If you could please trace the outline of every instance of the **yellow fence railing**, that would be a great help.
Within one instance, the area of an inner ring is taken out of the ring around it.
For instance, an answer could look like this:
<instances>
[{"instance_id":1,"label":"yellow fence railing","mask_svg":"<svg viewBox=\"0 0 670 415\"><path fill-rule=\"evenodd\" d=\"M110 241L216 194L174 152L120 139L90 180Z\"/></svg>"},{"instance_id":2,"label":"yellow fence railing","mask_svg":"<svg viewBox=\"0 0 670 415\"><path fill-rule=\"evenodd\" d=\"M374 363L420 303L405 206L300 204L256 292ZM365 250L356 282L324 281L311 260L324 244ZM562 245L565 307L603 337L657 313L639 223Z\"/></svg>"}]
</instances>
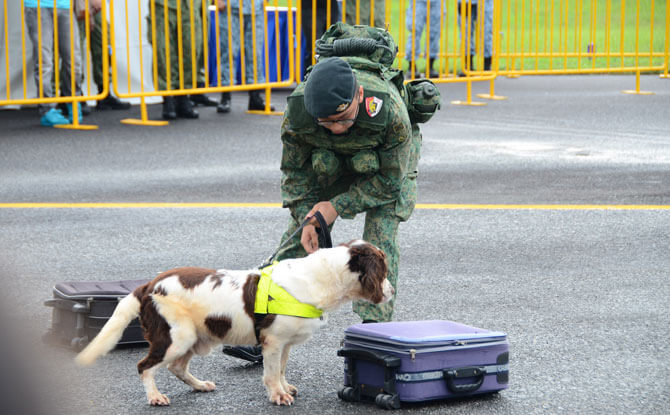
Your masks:
<instances>
[{"instance_id":1,"label":"yellow fence railing","mask_svg":"<svg viewBox=\"0 0 670 415\"><path fill-rule=\"evenodd\" d=\"M505 99L495 94L495 81L498 76L561 74L628 73L636 76L635 93L640 93L640 72L658 72L667 79L670 44L670 6L666 0L328 0L84 0L85 10L89 10L90 2L100 3L102 16L109 16L110 28L102 23L101 63L90 59L92 13L78 13L71 0L69 10L53 9L54 0L39 0L37 10L31 10L20 0L19 5L4 0L1 19L4 35L0 60L4 60L4 92L0 98L0 105L51 105L104 99L112 89L118 97L140 99L141 119L121 121L129 124L166 125L165 121L148 120L146 98L220 92L265 90L266 106L261 114L275 114L270 107L271 88L289 87L301 81L305 68L316 61L315 40L335 20L386 27L400 46L395 64L407 73L406 78L427 77L438 83L465 83L467 99L453 104L484 105L472 100L472 82L490 82L490 92L477 96L488 99ZM80 124L77 105L72 105L72 123L63 128L96 128ZM102 83L95 94L91 89L92 68L101 71ZM235 54L239 59L241 82L234 82ZM29 52L44 49L46 42L51 46L52 54ZM10 35L20 24L20 42ZM279 20L279 9L286 13L283 30ZM33 25L26 20L33 14L38 15ZM280 39L287 42L288 48L280 47ZM82 29L81 39L76 34L78 26ZM59 48L64 40L70 48ZM69 68L65 78L62 68Z\"/></svg>"},{"instance_id":2,"label":"yellow fence railing","mask_svg":"<svg viewBox=\"0 0 670 415\"><path fill-rule=\"evenodd\" d=\"M37 7L25 7L23 0L18 8L13 8L11 16L7 0L3 3L5 82L5 97L0 97L0 106L9 105L38 105L47 106L64 103L70 104L69 111L70 124L53 125L58 128L77 129L94 129L98 126L80 124L80 102L105 98L108 92L107 58L102 61L102 66L105 88L97 93L92 93L89 82L87 90L83 92L81 82L85 71L88 79L92 78L89 60L81 61L80 48L90 46L90 37L91 17L89 13L76 13L73 1L68 9L61 9L54 6L55 1L42 0L37 2ZM19 94L13 94L10 69L17 61L21 68L21 86ZM20 24L21 35L19 44L9 43L9 29L15 24ZM35 81L36 97L29 96L31 78ZM102 44L107 45L107 34L104 27L102 33ZM79 37L80 19L85 32ZM27 64L30 56L34 60L32 69ZM106 13L104 0L101 4L101 13ZM89 0L84 1L85 10L89 8ZM13 55L21 58L12 60ZM62 50L65 56L61 55Z\"/></svg>"},{"instance_id":3,"label":"yellow fence railing","mask_svg":"<svg viewBox=\"0 0 670 415\"><path fill-rule=\"evenodd\" d=\"M290 69L288 78L282 80L280 61L284 58L277 47L274 63L269 60L268 24L264 1L258 8L256 1L229 0L221 10L204 0L150 0L146 1L110 0L111 17L112 83L116 94L123 98L141 98L141 119L125 119L122 123L148 125L166 125L167 121L152 121L147 118L145 98L152 96L169 96L264 89L267 97L265 110L260 113L272 114L270 107L271 88L291 86L295 81L294 72ZM137 45L152 45L151 65L146 65L143 47L139 47L139 88L133 86L129 75L132 71L130 53L133 28L139 28L135 33ZM125 39L126 63L125 93L117 87L124 81L119 76L117 52L119 39ZM238 43L242 83L236 86L232 75L235 67L232 49ZM292 3L288 0L288 30L289 44L293 44L294 39ZM212 84L208 70L209 58L213 53L216 58L216 72L218 80ZM292 47L288 49L289 68L295 67L296 52ZM277 80L269 83L269 64L277 66ZM210 50L210 22L214 22L215 48ZM152 75L153 88L146 90L145 84L147 72ZM230 77L227 83L222 82L221 71L226 68ZM119 21L114 10L123 6L124 18ZM137 11L135 21L129 16L128 7L136 7ZM280 39L279 24L275 24L275 39ZM228 53L223 55L221 50L222 41L227 47ZM246 68L251 57L251 76ZM225 34L221 32L221 22L227 29ZM251 47L244 47L250 38ZM278 1L274 0L274 6L278 10ZM147 15L147 21L143 24L143 15Z\"/></svg>"}]
</instances>

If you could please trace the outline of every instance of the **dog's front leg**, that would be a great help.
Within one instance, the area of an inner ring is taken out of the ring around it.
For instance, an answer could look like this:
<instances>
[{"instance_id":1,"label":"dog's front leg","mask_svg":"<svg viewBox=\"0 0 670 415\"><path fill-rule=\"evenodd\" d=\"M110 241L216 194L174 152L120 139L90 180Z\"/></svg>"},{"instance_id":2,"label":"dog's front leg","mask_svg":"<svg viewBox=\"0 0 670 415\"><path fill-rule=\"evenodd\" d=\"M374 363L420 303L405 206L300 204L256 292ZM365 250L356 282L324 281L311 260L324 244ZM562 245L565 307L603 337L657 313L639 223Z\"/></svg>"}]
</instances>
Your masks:
<instances>
[{"instance_id":1,"label":"dog's front leg","mask_svg":"<svg viewBox=\"0 0 670 415\"><path fill-rule=\"evenodd\" d=\"M293 396L284 389L281 382L282 372L282 357L286 346L283 341L274 336L268 335L263 339L262 347L264 370L263 381L266 387L270 401L278 405L291 405L294 400Z\"/></svg>"},{"instance_id":2,"label":"dog's front leg","mask_svg":"<svg viewBox=\"0 0 670 415\"><path fill-rule=\"evenodd\" d=\"M286 379L286 369L291 345L287 344L284 348L282 353L281 360L281 376L280 380L283 388L286 392L294 396L296 396L299 390L294 386L288 383Z\"/></svg>"}]
</instances>

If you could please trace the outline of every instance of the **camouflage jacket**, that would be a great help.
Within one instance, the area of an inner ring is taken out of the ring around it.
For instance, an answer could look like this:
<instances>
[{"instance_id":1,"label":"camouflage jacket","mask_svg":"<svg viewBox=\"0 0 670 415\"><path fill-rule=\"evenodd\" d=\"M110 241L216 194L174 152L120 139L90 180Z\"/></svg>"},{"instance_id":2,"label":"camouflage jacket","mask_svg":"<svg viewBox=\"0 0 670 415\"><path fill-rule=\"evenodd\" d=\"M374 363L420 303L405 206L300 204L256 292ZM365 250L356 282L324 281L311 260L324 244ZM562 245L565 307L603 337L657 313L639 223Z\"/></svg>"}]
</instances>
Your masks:
<instances>
[{"instance_id":1,"label":"camouflage jacket","mask_svg":"<svg viewBox=\"0 0 670 415\"><path fill-rule=\"evenodd\" d=\"M364 99L360 105L356 122L345 134L337 135L322 127L304 110L304 82L288 97L288 105L281 128L282 150L281 169L282 173L281 192L284 207L289 207L295 220L302 221L312 207L319 201L330 200L340 217L353 218L357 214L386 204L395 203L396 214L403 220L407 220L412 212L416 198L416 171L421 143L421 136L418 126L410 123L402 92L388 78L381 67L376 72L357 68L356 62L350 62L358 82L364 89Z\"/></svg>"}]
</instances>

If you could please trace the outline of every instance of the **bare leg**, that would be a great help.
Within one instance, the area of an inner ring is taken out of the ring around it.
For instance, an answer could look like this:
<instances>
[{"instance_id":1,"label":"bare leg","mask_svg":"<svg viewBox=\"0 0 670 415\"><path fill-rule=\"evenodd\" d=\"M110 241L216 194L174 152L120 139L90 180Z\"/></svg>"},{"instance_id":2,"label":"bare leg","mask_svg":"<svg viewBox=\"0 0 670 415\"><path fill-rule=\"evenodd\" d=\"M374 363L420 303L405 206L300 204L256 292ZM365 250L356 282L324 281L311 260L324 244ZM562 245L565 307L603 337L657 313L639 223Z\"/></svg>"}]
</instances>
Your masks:
<instances>
[{"instance_id":1,"label":"bare leg","mask_svg":"<svg viewBox=\"0 0 670 415\"><path fill-rule=\"evenodd\" d=\"M168 368L175 376L197 391L206 392L212 391L217 387L212 381L202 381L193 376L189 371L189 362L193 355L193 352L189 350L187 353L170 364Z\"/></svg>"}]
</instances>

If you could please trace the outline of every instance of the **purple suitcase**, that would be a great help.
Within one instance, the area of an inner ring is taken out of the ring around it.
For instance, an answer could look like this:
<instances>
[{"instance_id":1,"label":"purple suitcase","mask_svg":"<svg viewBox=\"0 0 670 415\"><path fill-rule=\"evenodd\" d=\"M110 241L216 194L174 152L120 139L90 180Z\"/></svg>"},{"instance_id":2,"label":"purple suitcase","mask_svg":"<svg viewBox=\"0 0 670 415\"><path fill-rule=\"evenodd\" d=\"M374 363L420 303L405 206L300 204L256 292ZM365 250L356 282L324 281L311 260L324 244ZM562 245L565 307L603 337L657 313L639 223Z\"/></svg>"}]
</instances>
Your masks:
<instances>
[{"instance_id":1,"label":"purple suitcase","mask_svg":"<svg viewBox=\"0 0 670 415\"><path fill-rule=\"evenodd\" d=\"M418 402L498 392L508 387L509 369L508 341L505 333L486 330L450 321L434 320L424 321L379 323L354 325L346 329L343 346L338 352L338 356L345 357L345 385L337 394L342 400L356 402L367 398L373 399L379 407L387 409L398 409L401 402Z\"/></svg>"}]
</instances>

